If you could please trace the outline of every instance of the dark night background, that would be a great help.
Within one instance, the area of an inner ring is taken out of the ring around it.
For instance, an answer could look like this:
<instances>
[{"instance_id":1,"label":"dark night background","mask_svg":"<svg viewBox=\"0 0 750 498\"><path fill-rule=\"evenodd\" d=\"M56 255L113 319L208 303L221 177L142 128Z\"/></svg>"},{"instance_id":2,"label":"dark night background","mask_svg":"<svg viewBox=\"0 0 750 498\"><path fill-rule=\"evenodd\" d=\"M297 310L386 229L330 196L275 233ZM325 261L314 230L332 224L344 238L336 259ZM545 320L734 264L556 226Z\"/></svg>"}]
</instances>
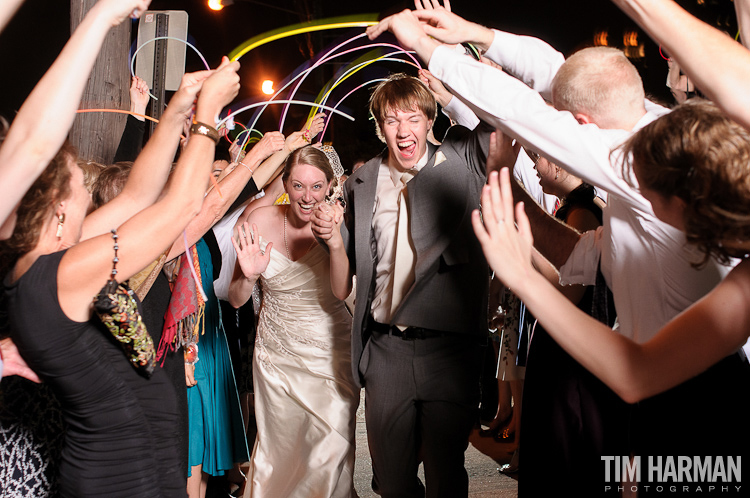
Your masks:
<instances>
[{"instance_id":1,"label":"dark night background","mask_svg":"<svg viewBox=\"0 0 750 498\"><path fill-rule=\"evenodd\" d=\"M581 0L569 2L530 0L511 2L499 0L488 2L454 0L453 11L470 20L503 30L540 37L567 55L583 47L593 45L595 33L607 32L609 45L623 48L623 33L636 30L645 57L632 60L641 73L647 93L668 102L671 98L665 86L667 67L655 44L608 0ZM410 2L346 2L339 0L275 0L253 1L239 0L217 13L207 7L207 0L152 0L151 10L186 10L189 15L188 35L212 66L244 41L265 31L315 19L367 13L389 14L413 6ZM27 0L0 36L0 65L2 72L0 114L10 119L38 80L53 61L69 36L69 2L64 0ZM316 53L334 43L352 37L362 31L338 29L296 36L269 43L252 51L241 59L243 87L237 101L261 99L260 84L264 78L279 82ZM359 157L370 157L381 150L366 113L369 91L363 88L347 99L340 109L355 116L356 124L336 116L325 136L325 141L333 141L346 167ZM731 0L681 0L680 4L705 21L735 35L736 24ZM312 73L298 95L303 100L312 100L341 65L361 55L363 51L330 63ZM357 84L385 75L387 71L416 71L408 65L386 62L375 64L351 80L340 94L333 93L330 101L335 102ZM270 106L257 126L263 131L277 129L281 106ZM302 125L310 108L297 106L292 108L284 132L289 133ZM202 64L193 51L187 49L187 71L202 69ZM447 124L447 119L436 124L436 135L440 137ZM253 116L250 110L237 119L246 123Z\"/></svg>"}]
</instances>

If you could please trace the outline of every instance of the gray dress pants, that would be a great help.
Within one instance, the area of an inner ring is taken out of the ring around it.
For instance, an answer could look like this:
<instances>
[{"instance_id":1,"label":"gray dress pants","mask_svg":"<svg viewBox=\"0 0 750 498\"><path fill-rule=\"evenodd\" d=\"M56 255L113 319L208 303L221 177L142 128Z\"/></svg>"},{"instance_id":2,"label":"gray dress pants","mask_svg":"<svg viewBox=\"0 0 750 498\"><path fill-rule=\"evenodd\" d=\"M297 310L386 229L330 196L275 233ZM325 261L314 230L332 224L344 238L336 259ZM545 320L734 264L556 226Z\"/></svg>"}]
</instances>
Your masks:
<instances>
[{"instance_id":1,"label":"gray dress pants","mask_svg":"<svg viewBox=\"0 0 750 498\"><path fill-rule=\"evenodd\" d=\"M373 465L373 490L385 498L425 497L425 488L417 476L420 461L424 462L427 497L465 498L468 493L468 478L464 465L464 453L468 445L468 437L476 420L480 394L480 379L482 358L485 348L476 337L459 334L410 340L385 333L373 332L363 352L359 367L365 382L365 410L368 439Z\"/></svg>"}]
</instances>

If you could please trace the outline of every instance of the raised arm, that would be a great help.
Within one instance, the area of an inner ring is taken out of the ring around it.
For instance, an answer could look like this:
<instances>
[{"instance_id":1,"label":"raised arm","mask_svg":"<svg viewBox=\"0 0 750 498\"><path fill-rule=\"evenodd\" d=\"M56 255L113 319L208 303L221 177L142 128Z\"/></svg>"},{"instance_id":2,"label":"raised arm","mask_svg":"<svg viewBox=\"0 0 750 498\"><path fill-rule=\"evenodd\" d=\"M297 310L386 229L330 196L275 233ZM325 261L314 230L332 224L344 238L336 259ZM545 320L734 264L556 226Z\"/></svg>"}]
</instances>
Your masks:
<instances>
[{"instance_id":1,"label":"raised arm","mask_svg":"<svg viewBox=\"0 0 750 498\"><path fill-rule=\"evenodd\" d=\"M145 122L145 114L150 98L149 89L147 83L141 78L137 76L133 76L131 83L131 86L129 90L130 102L130 112L134 113L133 118L139 121Z\"/></svg>"},{"instance_id":2,"label":"raised arm","mask_svg":"<svg viewBox=\"0 0 750 498\"><path fill-rule=\"evenodd\" d=\"M143 141L145 130L145 113L150 97L148 86L143 79L133 76L129 92L130 98L130 112L133 113L127 117L125 128L121 137L117 150L113 159L113 163L124 161L135 161L143 146Z\"/></svg>"},{"instance_id":3,"label":"raised arm","mask_svg":"<svg viewBox=\"0 0 750 498\"><path fill-rule=\"evenodd\" d=\"M298 131L291 133L286 139L282 148L273 154L260 165L253 175L255 181L258 188L263 188L275 178L279 174L284 163L289 155L299 148L307 145L323 130L325 122L325 113L318 113Z\"/></svg>"},{"instance_id":4,"label":"raised arm","mask_svg":"<svg viewBox=\"0 0 750 498\"><path fill-rule=\"evenodd\" d=\"M718 105L726 114L744 126L750 128L750 52L725 34L694 17L672 0L612 0L636 22L679 63L683 70L699 89ZM736 0L735 6L744 13L738 18L741 28L747 29L745 23L747 0Z\"/></svg>"},{"instance_id":5,"label":"raised arm","mask_svg":"<svg viewBox=\"0 0 750 498\"><path fill-rule=\"evenodd\" d=\"M0 224L5 221L31 185L46 167L62 145L73 123L82 93L101 46L110 28L116 26L129 17L136 8L141 12L147 9L151 0L101 0L91 8L51 67L39 82L21 107L0 149Z\"/></svg>"},{"instance_id":6,"label":"raised arm","mask_svg":"<svg viewBox=\"0 0 750 498\"><path fill-rule=\"evenodd\" d=\"M408 49L414 50L417 54L424 62L429 63L432 54L437 47L442 44L434 38L426 35L423 27L413 12L407 9L397 14L392 15L382 20L376 25L368 27L366 32L370 40L374 40L382 34L388 31L392 32L396 37L401 45ZM455 38L462 41L463 37L459 35ZM432 12L430 11L418 11L421 12ZM460 43L459 40L453 43ZM451 43L449 40L445 43Z\"/></svg>"},{"instance_id":7,"label":"raised arm","mask_svg":"<svg viewBox=\"0 0 750 498\"><path fill-rule=\"evenodd\" d=\"M247 221L238 227L237 239L232 238L232 242L237 254L237 259L228 294L229 302L233 307L238 308L245 304L250 297L254 286L261 274L267 267L270 261L270 253L274 243L268 243L266 247L261 250L261 235L256 224L252 223L252 230L250 225Z\"/></svg>"},{"instance_id":8,"label":"raised arm","mask_svg":"<svg viewBox=\"0 0 750 498\"><path fill-rule=\"evenodd\" d=\"M515 198L524 203L529 218L536 249L556 268L560 268L567 260L580 239L580 233L574 228L556 219L541 208L529 195L526 191L517 181L511 181L513 194Z\"/></svg>"},{"instance_id":9,"label":"raised arm","mask_svg":"<svg viewBox=\"0 0 750 498\"><path fill-rule=\"evenodd\" d=\"M169 176L172 164L180 139L184 123L188 120L193 104L202 84L212 73L210 70L184 74L179 89L173 96L152 136L134 163L126 184L120 194L87 217L84 224L82 236L83 240L108 232L112 227L119 225L155 202L162 192ZM213 124L213 116L209 122Z\"/></svg>"},{"instance_id":10,"label":"raised arm","mask_svg":"<svg viewBox=\"0 0 750 498\"><path fill-rule=\"evenodd\" d=\"M551 82L564 60L563 55L541 39L491 29L464 19L450 12L449 5L443 8L436 5L421 9L417 2L417 10L414 14L419 20L424 22L423 28L426 34L443 43L449 44L464 43L472 43L484 52L484 57L496 63L542 95L546 100L551 100Z\"/></svg>"},{"instance_id":11,"label":"raised arm","mask_svg":"<svg viewBox=\"0 0 750 498\"><path fill-rule=\"evenodd\" d=\"M750 329L750 267L745 260L708 295L671 321L647 343L639 345L619 334L615 334L607 327L579 310L552 287L546 279L534 270L531 264L532 237L523 204L518 204L514 210L508 170L502 170L499 188L497 175L493 174L482 196L483 221L477 211L473 216L474 229L489 263L501 280L519 296L554 339L573 357L611 388L627 402L636 402L669 389L695 376L739 349L746 340Z\"/></svg>"},{"instance_id":12,"label":"raised arm","mask_svg":"<svg viewBox=\"0 0 750 498\"><path fill-rule=\"evenodd\" d=\"M580 238L580 233L573 228L561 222L547 213L515 179L510 182L514 198L525 205L536 247L543 257L538 268L551 278L551 272L565 263ZM511 139L504 134L496 131L490 137L489 153L487 163L487 175L507 167L512 172L520 148L520 144L511 145ZM545 263L551 263L554 268L550 270Z\"/></svg>"},{"instance_id":13,"label":"raised arm","mask_svg":"<svg viewBox=\"0 0 750 498\"><path fill-rule=\"evenodd\" d=\"M200 210L207 181L212 167L215 145L213 139L195 133L182 153L165 195L152 205L132 217L118 228L119 258L117 280L124 281L145 267L171 246L178 235ZM58 272L58 292L61 305L67 316L79 321L88 319L91 299L106 281L111 271L113 254L112 239L109 234L102 234L71 247L63 257ZM238 62L230 63L226 58L218 69L203 82L197 104L195 117L198 122L211 123L215 117L236 95L239 89Z\"/></svg>"},{"instance_id":14,"label":"raised arm","mask_svg":"<svg viewBox=\"0 0 750 498\"><path fill-rule=\"evenodd\" d=\"M431 73L425 69L419 69L419 79L429 88L438 104L442 107L443 113L453 122L472 130L480 123L479 119L471 110L471 109L458 98L453 98L453 94Z\"/></svg>"},{"instance_id":15,"label":"raised arm","mask_svg":"<svg viewBox=\"0 0 750 498\"><path fill-rule=\"evenodd\" d=\"M5 0L2 7L0 9L0 33L4 29L7 24L14 15L23 2L25 0Z\"/></svg>"},{"instance_id":16,"label":"raised arm","mask_svg":"<svg viewBox=\"0 0 750 498\"><path fill-rule=\"evenodd\" d=\"M420 56L430 61L430 72L448 86L452 93L466 103L479 118L533 149L588 183L631 202L636 209L648 210L649 204L628 185L610 165L610 152L629 134L622 130L603 130L594 125L581 125L571 113L558 111L546 104L540 94L521 81L503 72L457 53L428 35L412 12L405 11L383 20L380 24L368 28L368 33L374 36L387 29L393 32L404 47L415 49ZM426 10L416 14L435 12Z\"/></svg>"},{"instance_id":17,"label":"raised arm","mask_svg":"<svg viewBox=\"0 0 750 498\"><path fill-rule=\"evenodd\" d=\"M249 167L235 167L218 185L218 189L213 185L204 199L200 213L192 219L185 229L188 247L194 244L203 237L208 230L225 215L230 206L253 175L253 168L273 153L283 147L285 137L279 132L268 132L263 137L250 151L243 160ZM170 260L185 252L185 243L182 236L179 236L173 245L166 259Z\"/></svg>"},{"instance_id":18,"label":"raised arm","mask_svg":"<svg viewBox=\"0 0 750 498\"><path fill-rule=\"evenodd\" d=\"M734 0L735 10L738 25L740 32L740 41L747 49L750 45L750 1L746 0Z\"/></svg>"}]
</instances>

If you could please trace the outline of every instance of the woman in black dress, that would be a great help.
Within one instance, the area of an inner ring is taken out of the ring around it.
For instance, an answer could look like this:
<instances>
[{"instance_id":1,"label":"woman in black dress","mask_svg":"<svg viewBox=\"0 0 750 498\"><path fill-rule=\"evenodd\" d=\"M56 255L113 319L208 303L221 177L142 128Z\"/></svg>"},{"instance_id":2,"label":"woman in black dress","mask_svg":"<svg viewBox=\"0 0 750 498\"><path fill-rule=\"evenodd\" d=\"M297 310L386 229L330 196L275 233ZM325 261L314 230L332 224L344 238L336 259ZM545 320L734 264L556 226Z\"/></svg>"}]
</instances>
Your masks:
<instances>
[{"instance_id":1,"label":"woman in black dress","mask_svg":"<svg viewBox=\"0 0 750 498\"><path fill-rule=\"evenodd\" d=\"M239 89L238 64L224 60L218 70L187 74L163 116L159 127L137 160L121 196L86 217L90 197L83 184L83 173L75 162L75 152L65 145L25 196L18 210L18 220L13 236L0 245L0 254L7 297L12 337L27 363L53 390L61 404L68 429L60 467L60 489L63 496L146 496L185 495L184 481L178 478L178 469L168 463L176 458L170 447L169 411L174 410L174 397L164 396L167 379L159 370L148 380L131 367L126 356L97 320L91 319L92 299L105 284L112 269L114 250L110 229L117 228L118 262L116 280L122 283L163 253L200 209L206 182L211 170L214 148L210 124L216 115L233 99ZM159 199L185 120L199 91L194 124L190 140L182 154L166 194Z\"/></svg>"}]
</instances>

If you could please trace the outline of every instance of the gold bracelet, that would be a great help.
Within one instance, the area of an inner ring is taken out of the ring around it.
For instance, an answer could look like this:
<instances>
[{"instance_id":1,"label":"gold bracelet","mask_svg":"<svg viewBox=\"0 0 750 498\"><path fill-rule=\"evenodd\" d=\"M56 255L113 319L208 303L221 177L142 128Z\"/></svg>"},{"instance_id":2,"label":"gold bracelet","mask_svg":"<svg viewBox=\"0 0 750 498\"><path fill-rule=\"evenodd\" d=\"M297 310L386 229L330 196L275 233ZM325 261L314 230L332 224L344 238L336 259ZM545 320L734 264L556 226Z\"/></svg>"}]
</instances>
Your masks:
<instances>
[{"instance_id":1,"label":"gold bracelet","mask_svg":"<svg viewBox=\"0 0 750 498\"><path fill-rule=\"evenodd\" d=\"M215 144L218 144L220 137L218 131L213 127L202 122L194 121L190 128L191 135L200 135L204 136L213 140Z\"/></svg>"}]
</instances>

